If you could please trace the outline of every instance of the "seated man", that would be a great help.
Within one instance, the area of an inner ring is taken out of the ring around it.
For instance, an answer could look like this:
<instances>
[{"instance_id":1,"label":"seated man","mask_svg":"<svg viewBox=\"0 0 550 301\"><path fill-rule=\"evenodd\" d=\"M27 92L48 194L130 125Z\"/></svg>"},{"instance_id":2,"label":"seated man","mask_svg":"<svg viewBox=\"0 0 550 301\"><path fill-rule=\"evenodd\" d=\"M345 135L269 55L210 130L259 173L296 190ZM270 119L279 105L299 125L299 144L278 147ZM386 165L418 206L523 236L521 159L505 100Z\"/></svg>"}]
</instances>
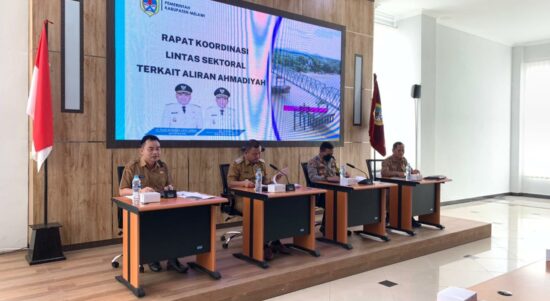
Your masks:
<instances>
[{"instance_id":1,"label":"seated man","mask_svg":"<svg viewBox=\"0 0 550 301\"><path fill-rule=\"evenodd\" d=\"M382 177L406 177L406 167L408 166L408 162L404 155L405 150L403 142L394 142L392 150L392 155L384 160L382 163L382 169L381 173ZM418 170L415 169L410 171L413 174L419 174Z\"/></svg>"},{"instance_id":2,"label":"seated man","mask_svg":"<svg viewBox=\"0 0 550 301\"><path fill-rule=\"evenodd\" d=\"M173 190L172 181L166 163L160 160L161 151L159 138L153 135L146 135L141 139L140 158L131 161L125 167L119 188L119 196L132 195L132 182L134 175L138 175L142 184L141 192L161 192L164 190ZM186 272L187 268L179 263L177 258L168 260L167 265L167 269L173 269L181 273ZM149 263L149 267L152 271L157 272L161 271L161 266L159 262Z\"/></svg>"},{"instance_id":3,"label":"seated man","mask_svg":"<svg viewBox=\"0 0 550 301\"><path fill-rule=\"evenodd\" d=\"M264 160L260 158L263 148L258 141L252 139L246 143L243 149L244 152L242 156L234 160L230 166L227 177L229 187L232 188L241 187L250 188L255 187L255 178L256 170L260 168L263 176L262 180L264 185L270 183L270 179L266 175L266 168ZM266 260L272 259L273 255L273 251L288 254L288 249L278 240L271 243L271 246L268 245L264 246ZM235 205L235 209L242 212L243 206L243 202L241 198L236 198ZM286 168L281 171L286 173ZM281 176L280 172L277 177L277 178Z\"/></svg>"},{"instance_id":4,"label":"seated man","mask_svg":"<svg viewBox=\"0 0 550 301\"><path fill-rule=\"evenodd\" d=\"M329 142L323 142L320 146L320 150L318 155L309 160L307 166L309 179L314 182L319 181L339 182L339 176L340 172L337 167L336 162L333 156L334 146ZM320 207L325 208L325 194L318 198L316 202L316 206ZM325 218L325 214L323 214L322 225L321 223L320 231L324 233ZM346 172L345 176L349 178L349 173Z\"/></svg>"},{"instance_id":5,"label":"seated man","mask_svg":"<svg viewBox=\"0 0 550 301\"><path fill-rule=\"evenodd\" d=\"M404 156L405 148L403 142L394 142L392 149L392 155L384 160L382 163L382 169L381 173L382 177L395 177L406 178L406 169L408 165L408 161ZM412 222L413 227L419 227L421 226L413 217ZM420 172L416 169L412 169L411 172L413 174L419 174Z\"/></svg>"}]
</instances>

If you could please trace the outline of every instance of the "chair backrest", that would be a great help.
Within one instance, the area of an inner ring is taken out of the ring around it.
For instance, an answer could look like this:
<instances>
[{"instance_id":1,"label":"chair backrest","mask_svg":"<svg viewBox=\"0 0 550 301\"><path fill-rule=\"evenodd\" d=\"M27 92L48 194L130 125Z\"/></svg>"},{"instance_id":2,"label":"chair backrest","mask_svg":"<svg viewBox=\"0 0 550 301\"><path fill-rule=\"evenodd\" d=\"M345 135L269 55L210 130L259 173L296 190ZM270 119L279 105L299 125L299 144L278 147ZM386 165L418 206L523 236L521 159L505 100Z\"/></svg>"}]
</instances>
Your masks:
<instances>
[{"instance_id":1,"label":"chair backrest","mask_svg":"<svg viewBox=\"0 0 550 301\"><path fill-rule=\"evenodd\" d=\"M379 171L381 171L381 168L377 169L376 164L378 163L380 164L385 160L381 159L367 159L366 162L369 174L370 179L376 180L376 173Z\"/></svg>"},{"instance_id":2,"label":"chair backrest","mask_svg":"<svg viewBox=\"0 0 550 301\"><path fill-rule=\"evenodd\" d=\"M126 166L117 166L118 183L117 186L119 186L122 178L125 167Z\"/></svg>"},{"instance_id":3,"label":"chair backrest","mask_svg":"<svg viewBox=\"0 0 550 301\"><path fill-rule=\"evenodd\" d=\"M117 207L117 224L119 229L122 229L123 225L123 219L122 221L123 215L123 213L121 208L119 207ZM117 171L118 181L117 186L120 190L120 184L123 174L125 167L126 166L117 166ZM119 235L121 234L120 232Z\"/></svg>"},{"instance_id":4,"label":"chair backrest","mask_svg":"<svg viewBox=\"0 0 550 301\"><path fill-rule=\"evenodd\" d=\"M222 195L227 195L229 192L229 190L227 178L229 167L231 165L227 164L220 164L219 166L223 189Z\"/></svg>"},{"instance_id":5,"label":"chair backrest","mask_svg":"<svg viewBox=\"0 0 550 301\"><path fill-rule=\"evenodd\" d=\"M310 187L312 183L310 177L309 179L308 168L308 163L306 162L302 162L301 164L304 175L306 181L306 185L309 187Z\"/></svg>"}]
</instances>

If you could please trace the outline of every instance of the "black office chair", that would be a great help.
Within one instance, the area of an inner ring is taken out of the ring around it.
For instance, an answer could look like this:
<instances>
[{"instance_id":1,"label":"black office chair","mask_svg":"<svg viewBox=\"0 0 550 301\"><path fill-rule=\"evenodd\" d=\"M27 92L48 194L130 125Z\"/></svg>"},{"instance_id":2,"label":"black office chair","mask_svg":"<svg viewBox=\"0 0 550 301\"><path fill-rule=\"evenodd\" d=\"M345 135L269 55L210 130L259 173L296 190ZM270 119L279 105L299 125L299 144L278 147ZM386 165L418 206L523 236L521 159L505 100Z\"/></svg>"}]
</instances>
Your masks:
<instances>
[{"instance_id":1,"label":"black office chair","mask_svg":"<svg viewBox=\"0 0 550 301\"><path fill-rule=\"evenodd\" d=\"M381 159L367 159L366 162L370 179L376 180L379 177L375 177L377 172L382 170L381 167L378 170L376 167L377 163L381 165L381 163L385 160Z\"/></svg>"},{"instance_id":2,"label":"black office chair","mask_svg":"<svg viewBox=\"0 0 550 301\"><path fill-rule=\"evenodd\" d=\"M222 181L223 190L221 196L228 199L228 203L221 204L221 211L229 216L225 220L226 222L232 219L237 216L242 216L242 212L238 211L235 207L236 200L234 196L229 189L227 178L229 168L229 164L219 164L220 174ZM225 250L228 248L230 241L238 237L242 236L242 231L228 231L221 236L222 246Z\"/></svg>"},{"instance_id":3,"label":"black office chair","mask_svg":"<svg viewBox=\"0 0 550 301\"><path fill-rule=\"evenodd\" d=\"M119 229L119 231L118 236L122 235L123 221L123 212L121 208L117 206L117 225ZM113 268L118 268L120 263L119 262L119 261L122 257L122 253L117 255L112 259L111 264ZM117 166L117 170L118 182L117 187L119 186L122 178L125 166ZM139 268L139 272L144 272L144 268L140 263Z\"/></svg>"}]
</instances>

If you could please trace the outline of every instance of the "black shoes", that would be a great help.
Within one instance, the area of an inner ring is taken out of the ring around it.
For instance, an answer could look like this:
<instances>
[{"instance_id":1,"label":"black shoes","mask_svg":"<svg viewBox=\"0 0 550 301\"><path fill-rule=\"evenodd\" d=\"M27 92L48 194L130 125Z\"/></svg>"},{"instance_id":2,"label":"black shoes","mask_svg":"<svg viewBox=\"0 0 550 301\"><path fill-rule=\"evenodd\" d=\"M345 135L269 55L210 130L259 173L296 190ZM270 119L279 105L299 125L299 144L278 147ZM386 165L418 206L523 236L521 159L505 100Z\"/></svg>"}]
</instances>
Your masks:
<instances>
[{"instance_id":1,"label":"black shoes","mask_svg":"<svg viewBox=\"0 0 550 301\"><path fill-rule=\"evenodd\" d=\"M174 270L180 273L186 273L188 269L189 268L181 264L177 258L175 259L171 259L167 261L167 270Z\"/></svg>"},{"instance_id":2,"label":"black shoes","mask_svg":"<svg viewBox=\"0 0 550 301\"><path fill-rule=\"evenodd\" d=\"M273 253L278 253L288 255L290 254L290 249L283 244L282 244L280 240L277 240L272 242L271 247L273 249Z\"/></svg>"},{"instance_id":3,"label":"black shoes","mask_svg":"<svg viewBox=\"0 0 550 301\"><path fill-rule=\"evenodd\" d=\"M422 226L420 222L416 221L413 217L412 219L412 227L414 228L418 228Z\"/></svg>"},{"instance_id":4,"label":"black shoes","mask_svg":"<svg viewBox=\"0 0 550 301\"><path fill-rule=\"evenodd\" d=\"M268 261L272 260L274 255L273 254L271 247L269 245L265 244L264 247L264 260Z\"/></svg>"},{"instance_id":5,"label":"black shoes","mask_svg":"<svg viewBox=\"0 0 550 301\"><path fill-rule=\"evenodd\" d=\"M150 270L154 272L159 272L163 269L162 268L159 262L153 262L148 264Z\"/></svg>"}]
</instances>

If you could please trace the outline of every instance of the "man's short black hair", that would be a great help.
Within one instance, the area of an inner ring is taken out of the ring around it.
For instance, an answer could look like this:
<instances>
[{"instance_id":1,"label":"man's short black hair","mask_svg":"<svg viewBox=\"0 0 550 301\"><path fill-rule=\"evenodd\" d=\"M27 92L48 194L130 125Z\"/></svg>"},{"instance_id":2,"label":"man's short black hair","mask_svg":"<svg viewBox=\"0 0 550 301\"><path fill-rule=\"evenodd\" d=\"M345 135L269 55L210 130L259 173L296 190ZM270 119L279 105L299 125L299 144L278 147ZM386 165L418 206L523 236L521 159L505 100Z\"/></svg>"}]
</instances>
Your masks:
<instances>
[{"instance_id":1,"label":"man's short black hair","mask_svg":"<svg viewBox=\"0 0 550 301\"><path fill-rule=\"evenodd\" d=\"M153 135L146 135L141 139L140 146L143 147L147 140L148 141L158 141L160 144L160 140L157 136Z\"/></svg>"},{"instance_id":2,"label":"man's short black hair","mask_svg":"<svg viewBox=\"0 0 550 301\"><path fill-rule=\"evenodd\" d=\"M403 145L404 147L404 144L402 142L398 141L394 143L392 149L393 150L395 150L398 146Z\"/></svg>"},{"instance_id":3,"label":"man's short black hair","mask_svg":"<svg viewBox=\"0 0 550 301\"><path fill-rule=\"evenodd\" d=\"M320 146L320 151L322 152L326 150L327 149L333 150L334 148L333 144L329 142L322 142Z\"/></svg>"},{"instance_id":4,"label":"man's short black hair","mask_svg":"<svg viewBox=\"0 0 550 301\"><path fill-rule=\"evenodd\" d=\"M247 141L245 145L242 147L242 151L245 152L253 148L260 148L260 152L261 150L262 152L266 149L257 141L258 140L252 139L248 141Z\"/></svg>"}]
</instances>

